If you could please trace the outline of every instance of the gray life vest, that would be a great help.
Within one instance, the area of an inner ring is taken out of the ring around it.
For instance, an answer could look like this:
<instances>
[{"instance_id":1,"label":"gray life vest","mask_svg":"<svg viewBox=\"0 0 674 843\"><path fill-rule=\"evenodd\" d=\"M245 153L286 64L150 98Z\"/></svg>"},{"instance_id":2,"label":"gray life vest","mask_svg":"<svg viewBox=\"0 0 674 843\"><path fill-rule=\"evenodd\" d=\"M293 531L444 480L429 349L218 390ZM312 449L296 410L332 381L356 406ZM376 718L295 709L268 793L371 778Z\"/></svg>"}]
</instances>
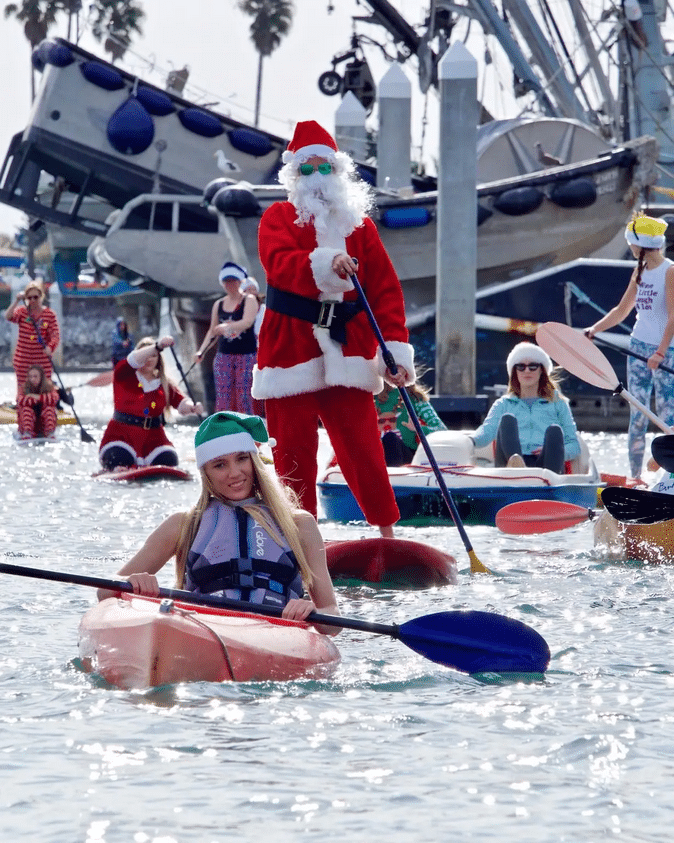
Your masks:
<instances>
[{"instance_id":1,"label":"gray life vest","mask_svg":"<svg viewBox=\"0 0 674 843\"><path fill-rule=\"evenodd\" d=\"M283 607L290 599L303 597L303 585L299 567L295 556L286 543L278 545L262 525L249 516L241 506L230 506L213 499L204 512L192 546L187 556L185 588L196 593L225 597L259 604Z\"/></svg>"}]
</instances>

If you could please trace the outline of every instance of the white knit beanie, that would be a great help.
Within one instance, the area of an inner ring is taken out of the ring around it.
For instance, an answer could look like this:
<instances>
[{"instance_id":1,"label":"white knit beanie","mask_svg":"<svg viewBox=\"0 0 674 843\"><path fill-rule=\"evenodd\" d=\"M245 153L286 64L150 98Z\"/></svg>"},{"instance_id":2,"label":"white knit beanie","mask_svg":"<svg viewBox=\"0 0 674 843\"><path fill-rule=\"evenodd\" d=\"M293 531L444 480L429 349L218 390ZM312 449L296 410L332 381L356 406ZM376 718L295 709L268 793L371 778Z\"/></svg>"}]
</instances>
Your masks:
<instances>
[{"instance_id":1,"label":"white knit beanie","mask_svg":"<svg viewBox=\"0 0 674 843\"><path fill-rule=\"evenodd\" d=\"M508 374L510 376L515 365L519 363L539 363L543 365L548 375L551 373L553 366L552 360L549 356L541 347L530 342L519 342L511 351L507 358L506 363Z\"/></svg>"}]
</instances>

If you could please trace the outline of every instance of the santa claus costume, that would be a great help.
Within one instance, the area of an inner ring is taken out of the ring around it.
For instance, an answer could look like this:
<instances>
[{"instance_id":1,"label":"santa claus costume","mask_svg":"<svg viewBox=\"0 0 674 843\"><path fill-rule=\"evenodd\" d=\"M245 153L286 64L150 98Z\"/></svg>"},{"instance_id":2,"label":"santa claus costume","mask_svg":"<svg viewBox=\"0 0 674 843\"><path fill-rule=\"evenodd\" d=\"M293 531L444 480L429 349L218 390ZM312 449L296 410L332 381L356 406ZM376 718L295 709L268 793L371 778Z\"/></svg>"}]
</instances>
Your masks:
<instances>
[{"instance_id":1,"label":"santa claus costume","mask_svg":"<svg viewBox=\"0 0 674 843\"><path fill-rule=\"evenodd\" d=\"M303 506L315 515L319 419L328 433L340 467L368 522L379 527L393 524L400 518L387 473L372 395L381 391L386 370L376 338L351 281L332 270L335 257L345 254L358 260L358 277L385 340L398 365L413 374L413 354L405 324L404 302L399 280L371 219L351 208L324 202L329 212L321 214L321 202L305 205L291 201L274 203L263 215L259 229L259 256L267 276L267 306L259 337L258 359L253 378L253 398L265 400L269 433L278 442L274 450L275 468L299 493ZM299 179L312 179L320 197L323 180L339 179L347 186L354 169L350 157L338 151L335 140L316 122L299 122L284 157L286 166L279 176L304 166L308 159L322 158L331 165Z\"/></svg>"},{"instance_id":2,"label":"santa claus costume","mask_svg":"<svg viewBox=\"0 0 674 843\"><path fill-rule=\"evenodd\" d=\"M99 458L104 469L109 470L119 467L158 465L178 466L178 454L164 431L164 409L169 405L182 411L189 412L187 408L192 403L172 384L168 384L168 403L160 378L147 379L140 371L135 356L136 352L131 352L127 359L119 362L113 371L113 388L114 414L105 431L99 451Z\"/></svg>"}]
</instances>

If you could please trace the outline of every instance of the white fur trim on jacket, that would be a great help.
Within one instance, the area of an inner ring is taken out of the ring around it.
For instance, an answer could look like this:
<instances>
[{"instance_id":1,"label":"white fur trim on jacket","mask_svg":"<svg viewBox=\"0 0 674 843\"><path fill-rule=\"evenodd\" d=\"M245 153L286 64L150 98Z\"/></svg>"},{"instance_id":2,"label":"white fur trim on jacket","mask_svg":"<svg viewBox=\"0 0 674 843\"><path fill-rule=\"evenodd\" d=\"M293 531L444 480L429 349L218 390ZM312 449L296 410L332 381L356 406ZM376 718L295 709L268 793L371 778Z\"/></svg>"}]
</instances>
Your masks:
<instances>
[{"instance_id":1,"label":"white fur trim on jacket","mask_svg":"<svg viewBox=\"0 0 674 843\"><path fill-rule=\"evenodd\" d=\"M258 400L280 398L318 391L329 386L346 386L359 388L374 394L383 390L383 380L376 371L377 363L376 357L369 361L362 357L344 358L341 352L341 346L330 339L327 329L314 328L315 333L320 332L323 336L316 336L324 355L288 368L283 367L259 369L256 365L253 372L252 397Z\"/></svg>"},{"instance_id":2,"label":"white fur trim on jacket","mask_svg":"<svg viewBox=\"0 0 674 843\"><path fill-rule=\"evenodd\" d=\"M405 386L409 386L416 381L414 365L414 348L411 344L395 341L387 341L386 346L391 353L397 365L404 367L407 373L407 378L405 382ZM377 354L377 364L379 373L383 376L387 368L384 362L381 349L379 348Z\"/></svg>"},{"instance_id":3,"label":"white fur trim on jacket","mask_svg":"<svg viewBox=\"0 0 674 843\"><path fill-rule=\"evenodd\" d=\"M346 249L331 248L318 246L309 256L313 276L317 287L325 296L334 300L343 301L343 293L353 289L353 283L347 278L342 278L332 270L332 263L336 255L344 253Z\"/></svg>"}]
</instances>

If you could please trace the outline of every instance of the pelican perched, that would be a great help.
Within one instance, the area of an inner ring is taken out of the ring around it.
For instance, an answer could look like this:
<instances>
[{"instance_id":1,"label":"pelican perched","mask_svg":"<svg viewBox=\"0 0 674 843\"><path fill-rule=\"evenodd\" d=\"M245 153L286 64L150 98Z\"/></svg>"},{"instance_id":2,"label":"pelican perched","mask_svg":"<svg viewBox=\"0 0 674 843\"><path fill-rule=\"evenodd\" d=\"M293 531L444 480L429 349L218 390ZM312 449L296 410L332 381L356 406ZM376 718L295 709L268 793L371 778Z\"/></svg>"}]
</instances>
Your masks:
<instances>
[{"instance_id":1,"label":"pelican perched","mask_svg":"<svg viewBox=\"0 0 674 843\"><path fill-rule=\"evenodd\" d=\"M230 172L240 171L240 166L234 162L228 159L222 150L218 149L214 154L219 169L226 173L232 173Z\"/></svg>"},{"instance_id":2,"label":"pelican perched","mask_svg":"<svg viewBox=\"0 0 674 843\"><path fill-rule=\"evenodd\" d=\"M544 151L541 143L536 141L535 146L539 162L546 166L560 166L563 162L559 158Z\"/></svg>"}]
</instances>

